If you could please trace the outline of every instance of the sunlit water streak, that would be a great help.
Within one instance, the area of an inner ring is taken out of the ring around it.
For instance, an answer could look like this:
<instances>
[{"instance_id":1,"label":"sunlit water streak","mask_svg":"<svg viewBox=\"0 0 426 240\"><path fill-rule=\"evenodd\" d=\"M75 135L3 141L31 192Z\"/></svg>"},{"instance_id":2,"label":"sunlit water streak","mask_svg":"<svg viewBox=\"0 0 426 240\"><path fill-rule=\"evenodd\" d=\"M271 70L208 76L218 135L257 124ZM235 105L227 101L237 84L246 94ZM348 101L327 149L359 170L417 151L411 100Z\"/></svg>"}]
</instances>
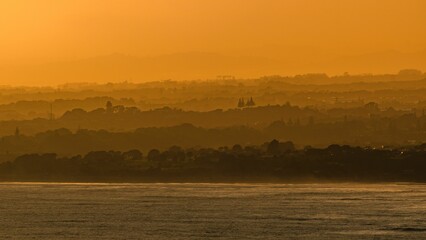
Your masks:
<instances>
[{"instance_id":1,"label":"sunlit water streak","mask_svg":"<svg viewBox=\"0 0 426 240\"><path fill-rule=\"evenodd\" d=\"M0 183L0 239L426 239L426 185L404 184L371 184L367 185L349 184L152 184L84 184Z\"/></svg>"}]
</instances>

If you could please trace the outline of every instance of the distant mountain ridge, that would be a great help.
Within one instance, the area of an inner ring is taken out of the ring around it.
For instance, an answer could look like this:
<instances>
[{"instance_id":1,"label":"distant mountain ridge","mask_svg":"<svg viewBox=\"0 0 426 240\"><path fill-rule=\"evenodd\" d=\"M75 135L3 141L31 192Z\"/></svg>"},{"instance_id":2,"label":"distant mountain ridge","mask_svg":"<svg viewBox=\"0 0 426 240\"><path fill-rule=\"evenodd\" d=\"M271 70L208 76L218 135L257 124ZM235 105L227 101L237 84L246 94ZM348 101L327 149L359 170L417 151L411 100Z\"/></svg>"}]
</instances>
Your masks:
<instances>
[{"instance_id":1,"label":"distant mountain ridge","mask_svg":"<svg viewBox=\"0 0 426 240\"><path fill-rule=\"evenodd\" d=\"M194 52L182 53L148 57L139 57L117 53L104 56L96 57L73 61L68 61L34 65L0 66L0 78L3 84L26 85L37 84L54 85L72 82L119 82L126 81L142 82L172 79L180 80L214 79L219 75L228 75L243 78L254 78L269 75L284 75L301 74L310 72L314 73L341 74L345 72L356 73L395 73L401 69L414 68L426 71L426 51L414 53L403 53L395 51L386 51L376 53L354 56L326 56L326 53L311 54L307 53L300 54L281 52L272 57L260 56L240 56L224 55L216 53Z\"/></svg>"}]
</instances>

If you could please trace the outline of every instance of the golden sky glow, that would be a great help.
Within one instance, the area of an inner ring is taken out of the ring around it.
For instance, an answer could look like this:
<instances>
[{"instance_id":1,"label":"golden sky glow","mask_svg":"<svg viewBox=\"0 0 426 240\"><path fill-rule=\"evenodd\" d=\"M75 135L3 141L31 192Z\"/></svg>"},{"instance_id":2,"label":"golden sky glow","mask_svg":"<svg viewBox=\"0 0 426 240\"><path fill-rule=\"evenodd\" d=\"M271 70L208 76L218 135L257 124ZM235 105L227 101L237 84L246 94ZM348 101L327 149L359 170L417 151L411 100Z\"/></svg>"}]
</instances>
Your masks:
<instances>
[{"instance_id":1,"label":"golden sky glow","mask_svg":"<svg viewBox=\"0 0 426 240\"><path fill-rule=\"evenodd\" d=\"M392 50L411 53L421 52L426 49L426 1L422 0L0 0L0 64L30 64L81 59L117 53L139 56L153 56L165 54L192 52L206 52L237 56L249 56L269 57L286 55L293 56L299 51L305 56L316 58L325 58L332 55L359 55Z\"/></svg>"}]
</instances>

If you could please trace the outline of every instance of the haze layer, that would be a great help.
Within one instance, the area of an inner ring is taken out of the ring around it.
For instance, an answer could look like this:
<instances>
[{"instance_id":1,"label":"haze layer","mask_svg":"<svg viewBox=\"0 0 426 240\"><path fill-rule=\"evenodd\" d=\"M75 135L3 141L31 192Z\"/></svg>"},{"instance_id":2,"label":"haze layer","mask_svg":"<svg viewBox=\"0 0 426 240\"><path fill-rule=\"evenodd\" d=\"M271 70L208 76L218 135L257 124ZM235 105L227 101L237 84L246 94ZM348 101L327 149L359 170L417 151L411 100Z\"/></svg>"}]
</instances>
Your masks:
<instances>
[{"instance_id":1,"label":"haze layer","mask_svg":"<svg viewBox=\"0 0 426 240\"><path fill-rule=\"evenodd\" d=\"M426 71L426 27L426 2L422 0L284 0L161 0L149 1L127 0L118 1L112 0L1 0L0 5L0 67L0 84L44 85L86 81L99 82L132 80L139 81L170 79L197 79L214 78L218 75L235 75L239 77L252 77L277 74L284 75L311 72L322 72L333 74L346 72L357 73L372 73L395 72L403 68L418 68Z\"/></svg>"}]
</instances>

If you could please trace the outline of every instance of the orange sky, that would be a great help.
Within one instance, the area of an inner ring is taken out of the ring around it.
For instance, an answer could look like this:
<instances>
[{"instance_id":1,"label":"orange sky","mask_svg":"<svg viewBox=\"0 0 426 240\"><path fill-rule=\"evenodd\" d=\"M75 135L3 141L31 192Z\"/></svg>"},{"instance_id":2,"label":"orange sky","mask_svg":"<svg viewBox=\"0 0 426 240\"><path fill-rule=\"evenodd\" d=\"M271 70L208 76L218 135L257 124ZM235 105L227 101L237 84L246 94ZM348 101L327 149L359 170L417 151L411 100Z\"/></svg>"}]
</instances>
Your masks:
<instances>
[{"instance_id":1,"label":"orange sky","mask_svg":"<svg viewBox=\"0 0 426 240\"><path fill-rule=\"evenodd\" d=\"M233 56L251 56L273 58L284 56L296 56L300 52L301 58L324 59L332 56L345 55L355 56L392 50L410 54L426 51L426 1L422 0L0 0L0 65L34 64L82 59L119 53L142 57L176 53L197 52L215 53ZM27 75L20 83L35 83ZM7 75L0 73L2 83L8 83ZM299 67L298 71L321 70ZM286 69L282 74L294 73ZM340 68L335 71L351 70L349 66L347 70ZM379 67L378 72L386 70ZM56 83L50 79L47 83ZM329 72L333 70L323 69Z\"/></svg>"}]
</instances>

